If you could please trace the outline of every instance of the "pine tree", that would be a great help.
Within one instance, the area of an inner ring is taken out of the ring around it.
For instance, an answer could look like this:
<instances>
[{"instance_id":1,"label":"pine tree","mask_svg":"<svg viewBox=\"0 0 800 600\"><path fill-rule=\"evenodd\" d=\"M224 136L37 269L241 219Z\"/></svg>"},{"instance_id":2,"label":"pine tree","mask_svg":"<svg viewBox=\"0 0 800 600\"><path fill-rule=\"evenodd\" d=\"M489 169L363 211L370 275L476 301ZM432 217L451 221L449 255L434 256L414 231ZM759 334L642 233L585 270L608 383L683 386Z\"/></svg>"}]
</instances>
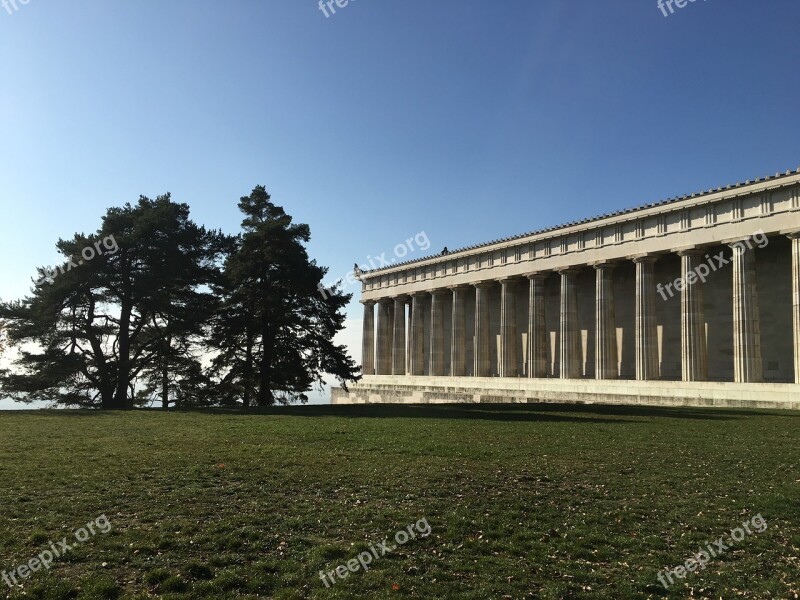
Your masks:
<instances>
[{"instance_id":1,"label":"pine tree","mask_svg":"<svg viewBox=\"0 0 800 600\"><path fill-rule=\"evenodd\" d=\"M220 235L197 226L189 218L189 205L173 203L168 195L151 200L142 196L137 205L109 209L96 235L76 234L72 240L59 240L56 247L68 262L59 271L44 269L32 295L18 302L0 303L0 318L7 319L9 339L15 345L34 343L39 351L23 351L1 386L5 393L17 399L54 401L65 404L111 408L130 408L138 396L137 385L147 381L154 369L166 370L179 352L172 341L200 333L201 322L210 315L209 294L200 292L201 286L210 284L214 260L222 245ZM88 259L87 247L96 249L96 255Z\"/></svg>"},{"instance_id":2,"label":"pine tree","mask_svg":"<svg viewBox=\"0 0 800 600\"><path fill-rule=\"evenodd\" d=\"M306 393L316 384L322 386L324 373L331 374L344 385L359 378L358 369L343 345L336 345L332 339L344 326L344 308L352 296L336 291L323 297L318 291L327 271L308 256L305 246L310 238L309 225L294 223L281 207L275 205L262 185L239 201L239 209L245 216L236 249L226 262L223 282L217 289L223 297L223 304L216 320L212 340L218 352L214 365L219 377L218 395L229 403L240 397L246 407L253 402L262 407L276 402L307 401Z\"/></svg>"}]
</instances>

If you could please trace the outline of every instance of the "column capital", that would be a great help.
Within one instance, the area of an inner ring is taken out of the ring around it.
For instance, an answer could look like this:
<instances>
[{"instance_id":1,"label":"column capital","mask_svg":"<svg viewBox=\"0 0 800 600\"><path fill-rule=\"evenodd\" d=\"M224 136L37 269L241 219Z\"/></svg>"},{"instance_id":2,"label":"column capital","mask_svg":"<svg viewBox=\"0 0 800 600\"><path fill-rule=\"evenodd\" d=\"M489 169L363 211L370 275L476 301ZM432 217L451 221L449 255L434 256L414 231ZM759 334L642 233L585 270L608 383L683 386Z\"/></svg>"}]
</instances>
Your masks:
<instances>
[{"instance_id":1,"label":"column capital","mask_svg":"<svg viewBox=\"0 0 800 600\"><path fill-rule=\"evenodd\" d=\"M792 239L790 240L800 239L800 230L792 232L790 232L785 234L787 238Z\"/></svg>"},{"instance_id":2,"label":"column capital","mask_svg":"<svg viewBox=\"0 0 800 600\"><path fill-rule=\"evenodd\" d=\"M405 294L399 294L391 298L395 301L406 302L410 299L409 295Z\"/></svg>"},{"instance_id":3,"label":"column capital","mask_svg":"<svg viewBox=\"0 0 800 600\"><path fill-rule=\"evenodd\" d=\"M369 299L367 300L361 300L359 301L362 305L367 306L373 306L377 303L375 302L377 301Z\"/></svg>"},{"instance_id":4,"label":"column capital","mask_svg":"<svg viewBox=\"0 0 800 600\"><path fill-rule=\"evenodd\" d=\"M706 252L702 249L697 247L692 247L690 248L686 248L674 251L679 257L689 256L694 257L701 256Z\"/></svg>"},{"instance_id":5,"label":"column capital","mask_svg":"<svg viewBox=\"0 0 800 600\"><path fill-rule=\"evenodd\" d=\"M472 286L468 284L458 284L456 285L448 286L447 289L453 291L460 291L469 289Z\"/></svg>"},{"instance_id":6,"label":"column capital","mask_svg":"<svg viewBox=\"0 0 800 600\"><path fill-rule=\"evenodd\" d=\"M566 267L568 268L558 269L557 271L559 275L576 275L580 273L582 269L578 267Z\"/></svg>"},{"instance_id":7,"label":"column capital","mask_svg":"<svg viewBox=\"0 0 800 600\"><path fill-rule=\"evenodd\" d=\"M431 290L428 292L431 296L435 296L448 294L448 288L438 288Z\"/></svg>"},{"instance_id":8,"label":"column capital","mask_svg":"<svg viewBox=\"0 0 800 600\"><path fill-rule=\"evenodd\" d=\"M410 297L413 298L423 298L428 296L430 292L426 291L416 291L410 293Z\"/></svg>"},{"instance_id":9,"label":"column capital","mask_svg":"<svg viewBox=\"0 0 800 600\"><path fill-rule=\"evenodd\" d=\"M534 273L526 275L525 276L526 278L530 280L544 280L548 278L552 273L550 272L536 272L538 273Z\"/></svg>"},{"instance_id":10,"label":"column capital","mask_svg":"<svg viewBox=\"0 0 800 600\"><path fill-rule=\"evenodd\" d=\"M607 261L599 261L590 264L596 270L606 270L604 269L610 270L615 268L619 265L615 262Z\"/></svg>"},{"instance_id":11,"label":"column capital","mask_svg":"<svg viewBox=\"0 0 800 600\"><path fill-rule=\"evenodd\" d=\"M750 243L750 237L731 242L726 242L725 245L729 247L733 252L734 257L744 255L748 250L752 251L753 247Z\"/></svg>"},{"instance_id":12,"label":"column capital","mask_svg":"<svg viewBox=\"0 0 800 600\"><path fill-rule=\"evenodd\" d=\"M643 254L641 255L636 255L631 257L632 262L636 264L643 264L654 263L659 260L660 257L658 255L648 254Z\"/></svg>"},{"instance_id":13,"label":"column capital","mask_svg":"<svg viewBox=\"0 0 800 600\"><path fill-rule=\"evenodd\" d=\"M490 281L483 281L470 284L471 285L476 288L490 288L494 286L495 282L496 281L492 280Z\"/></svg>"},{"instance_id":14,"label":"column capital","mask_svg":"<svg viewBox=\"0 0 800 600\"><path fill-rule=\"evenodd\" d=\"M510 277L499 278L495 280L495 281L501 284L509 285L508 284L514 285L522 282L522 280L518 277L512 276Z\"/></svg>"}]
</instances>

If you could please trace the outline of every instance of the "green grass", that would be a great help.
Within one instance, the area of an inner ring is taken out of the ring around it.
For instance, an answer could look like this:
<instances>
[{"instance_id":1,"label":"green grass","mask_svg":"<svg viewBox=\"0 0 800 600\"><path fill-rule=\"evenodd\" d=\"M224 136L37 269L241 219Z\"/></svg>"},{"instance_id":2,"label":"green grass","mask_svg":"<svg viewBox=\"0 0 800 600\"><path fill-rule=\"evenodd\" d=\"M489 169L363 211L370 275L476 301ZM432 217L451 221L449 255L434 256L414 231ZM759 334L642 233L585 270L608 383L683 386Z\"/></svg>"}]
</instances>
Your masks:
<instances>
[{"instance_id":1,"label":"green grass","mask_svg":"<svg viewBox=\"0 0 800 600\"><path fill-rule=\"evenodd\" d=\"M800 587L800 414L787 412L548 405L360 406L279 408L254 414L215 411L196 413L0 412L0 570L10 570L103 513L111 520L111 533L96 535L9 594L13 598L459 598L797 598ZM656 580L658 570L679 565L700 549L759 512L769 524L765 532L751 535L667 591ZM414 539L326 590L317 572L333 570L366 548L425 517L433 533ZM9 589L0 581L0 598Z\"/></svg>"}]
</instances>

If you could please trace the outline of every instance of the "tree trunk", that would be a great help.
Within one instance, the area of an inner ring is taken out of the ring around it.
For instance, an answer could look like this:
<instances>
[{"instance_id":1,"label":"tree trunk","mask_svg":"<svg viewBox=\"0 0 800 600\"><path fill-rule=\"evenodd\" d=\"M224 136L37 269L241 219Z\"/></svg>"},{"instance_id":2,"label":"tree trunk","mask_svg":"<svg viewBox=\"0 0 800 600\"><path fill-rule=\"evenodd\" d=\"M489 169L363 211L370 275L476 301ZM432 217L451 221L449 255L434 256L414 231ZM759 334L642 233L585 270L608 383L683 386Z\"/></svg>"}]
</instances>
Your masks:
<instances>
[{"instance_id":1,"label":"tree trunk","mask_svg":"<svg viewBox=\"0 0 800 600\"><path fill-rule=\"evenodd\" d=\"M273 404L274 400L273 394L271 388L271 379L270 375L271 371L272 355L272 330L268 313L265 309L262 319L261 327L262 347L262 352L259 377L260 375L259 395L258 402L259 406L268 406Z\"/></svg>"},{"instance_id":2,"label":"tree trunk","mask_svg":"<svg viewBox=\"0 0 800 600\"><path fill-rule=\"evenodd\" d=\"M132 311L132 304L128 301L124 301L122 305L119 325L118 348L119 356L116 391L111 408L118 409L123 409L130 408L128 400L128 390L130 382L130 322Z\"/></svg>"},{"instance_id":3,"label":"tree trunk","mask_svg":"<svg viewBox=\"0 0 800 600\"><path fill-rule=\"evenodd\" d=\"M171 345L171 337L167 336L166 340L164 340L164 346L162 356L161 384L162 388L162 408L167 411L169 407L169 381L168 358Z\"/></svg>"},{"instance_id":4,"label":"tree trunk","mask_svg":"<svg viewBox=\"0 0 800 600\"><path fill-rule=\"evenodd\" d=\"M169 377L165 356L161 376L162 380L161 382L162 390L161 394L162 398L162 408L167 411L169 407Z\"/></svg>"},{"instance_id":5,"label":"tree trunk","mask_svg":"<svg viewBox=\"0 0 800 600\"><path fill-rule=\"evenodd\" d=\"M103 385L103 389L100 390L101 394L101 409L106 410L115 408L114 403L114 389L112 384Z\"/></svg>"},{"instance_id":6,"label":"tree trunk","mask_svg":"<svg viewBox=\"0 0 800 600\"><path fill-rule=\"evenodd\" d=\"M246 353L244 373L243 405L245 408L249 408L250 404L253 367L253 339L248 327L246 334Z\"/></svg>"}]
</instances>

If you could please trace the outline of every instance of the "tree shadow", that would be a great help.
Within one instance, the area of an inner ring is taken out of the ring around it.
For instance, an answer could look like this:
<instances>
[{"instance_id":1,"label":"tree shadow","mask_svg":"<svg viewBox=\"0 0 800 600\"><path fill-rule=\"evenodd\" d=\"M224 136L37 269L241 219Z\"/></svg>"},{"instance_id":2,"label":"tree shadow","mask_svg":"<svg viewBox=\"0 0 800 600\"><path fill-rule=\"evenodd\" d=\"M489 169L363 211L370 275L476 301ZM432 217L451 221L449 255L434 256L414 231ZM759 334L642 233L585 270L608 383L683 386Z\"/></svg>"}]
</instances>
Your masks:
<instances>
[{"instance_id":1,"label":"tree shadow","mask_svg":"<svg viewBox=\"0 0 800 600\"><path fill-rule=\"evenodd\" d=\"M608 423L642 423L643 419L660 418L721 421L746 419L753 417L800 417L800 413L784 410L767 411L747 408L677 407L566 403L447 403L443 404L348 404L336 405L324 404L279 406L260 408L223 407L170 409L169 414L194 414L264 417L287 416L310 417L460 419L518 422L536 421L541 422ZM128 411L108 411L96 409L37 409L0 411L0 417L18 415L45 417L111 417L119 414L140 413L164 413L162 408L141 408Z\"/></svg>"},{"instance_id":2,"label":"tree shadow","mask_svg":"<svg viewBox=\"0 0 800 600\"><path fill-rule=\"evenodd\" d=\"M448 403L444 404L361 404L339 405L300 405L260 408L246 410L239 408L213 408L179 411L184 412L200 412L211 415L270 416L289 416L323 418L329 417L348 418L375 418L461 419L518 422L534 421L543 422L610 423L631 423L642 422L633 417L665 416L655 412L641 411L614 411L606 413L594 406L567 404L556 405L548 404L505 404L497 403L463 404ZM677 415L671 412L668 416L682 416L686 418L716 418L701 414Z\"/></svg>"},{"instance_id":3,"label":"tree shadow","mask_svg":"<svg viewBox=\"0 0 800 600\"><path fill-rule=\"evenodd\" d=\"M663 418L705 420L730 420L761 416L798 417L798 413L783 411L766 412L758 410L703 407L676 407L557 403L477 403L461 404L367 404L345 405L314 405L279 407L266 409L271 414L290 414L294 416L326 416L383 418L451 418L508 421L539 421L554 420L563 421L629 423L641 422L638 418Z\"/></svg>"}]
</instances>

